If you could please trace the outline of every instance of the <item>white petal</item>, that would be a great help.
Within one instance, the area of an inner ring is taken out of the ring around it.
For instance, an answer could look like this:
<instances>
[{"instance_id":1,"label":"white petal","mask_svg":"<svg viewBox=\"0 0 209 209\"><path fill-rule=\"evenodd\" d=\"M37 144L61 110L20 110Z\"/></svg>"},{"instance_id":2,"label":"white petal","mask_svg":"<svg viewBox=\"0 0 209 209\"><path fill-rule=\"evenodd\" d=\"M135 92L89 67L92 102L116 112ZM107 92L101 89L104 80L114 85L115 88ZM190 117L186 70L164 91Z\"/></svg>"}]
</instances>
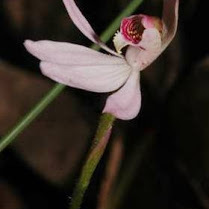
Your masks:
<instances>
[{"instance_id":1,"label":"white petal","mask_svg":"<svg viewBox=\"0 0 209 209\"><path fill-rule=\"evenodd\" d=\"M66 8L69 15L73 22L82 33L93 42L97 44L102 48L108 52L116 56L121 56L104 44L100 39L93 29L89 23L83 15L75 3L75 1L73 0L63 0L63 2Z\"/></svg>"},{"instance_id":2,"label":"white petal","mask_svg":"<svg viewBox=\"0 0 209 209\"><path fill-rule=\"evenodd\" d=\"M140 42L139 46L144 49L153 53L158 52L160 51L162 44L160 32L155 28L147 28L149 29L145 29L143 33L141 42Z\"/></svg>"},{"instance_id":3,"label":"white petal","mask_svg":"<svg viewBox=\"0 0 209 209\"><path fill-rule=\"evenodd\" d=\"M45 40L43 41L36 41L36 42L29 40L24 41L24 45L29 52L36 57L41 60L59 64L70 65L90 65L101 64L99 65L106 64L107 66L108 62L110 65L123 64L125 63L124 59L104 54L91 49L80 45L62 42L57 42Z\"/></svg>"},{"instance_id":4,"label":"white petal","mask_svg":"<svg viewBox=\"0 0 209 209\"><path fill-rule=\"evenodd\" d=\"M144 69L149 65L160 55L162 46L161 37L157 29L151 28L145 30L142 37L142 41L140 43L140 47L129 46L126 53L126 59L133 69L140 71Z\"/></svg>"},{"instance_id":5,"label":"white petal","mask_svg":"<svg viewBox=\"0 0 209 209\"><path fill-rule=\"evenodd\" d=\"M125 120L129 120L134 118L138 115L141 105L141 94L139 82L139 72L133 71L130 76L129 78L123 87L108 97L105 107L103 111L103 112L107 113L111 113L119 119Z\"/></svg>"},{"instance_id":6,"label":"white petal","mask_svg":"<svg viewBox=\"0 0 209 209\"><path fill-rule=\"evenodd\" d=\"M64 65L51 63L42 61L40 65L43 74L52 79L58 82L69 86L94 92L108 92L113 91L117 89L124 84L128 77L130 73L130 66L126 64L109 65L109 64L84 66L85 65Z\"/></svg>"}]
</instances>

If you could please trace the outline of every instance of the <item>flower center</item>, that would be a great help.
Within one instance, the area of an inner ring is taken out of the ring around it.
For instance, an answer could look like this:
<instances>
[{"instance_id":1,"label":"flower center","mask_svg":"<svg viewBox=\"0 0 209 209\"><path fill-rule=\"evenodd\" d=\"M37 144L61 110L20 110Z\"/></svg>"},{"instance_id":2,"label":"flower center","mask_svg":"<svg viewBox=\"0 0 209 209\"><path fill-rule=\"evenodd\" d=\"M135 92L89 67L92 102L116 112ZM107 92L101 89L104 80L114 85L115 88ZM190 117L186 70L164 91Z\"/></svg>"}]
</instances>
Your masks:
<instances>
[{"instance_id":1,"label":"flower center","mask_svg":"<svg viewBox=\"0 0 209 209\"><path fill-rule=\"evenodd\" d=\"M122 29L122 33L125 37L127 39L131 41L132 43L137 44L141 41L143 32L145 28L144 27L141 22L142 18L138 16L133 17L130 21L130 19L124 23L124 27Z\"/></svg>"}]
</instances>

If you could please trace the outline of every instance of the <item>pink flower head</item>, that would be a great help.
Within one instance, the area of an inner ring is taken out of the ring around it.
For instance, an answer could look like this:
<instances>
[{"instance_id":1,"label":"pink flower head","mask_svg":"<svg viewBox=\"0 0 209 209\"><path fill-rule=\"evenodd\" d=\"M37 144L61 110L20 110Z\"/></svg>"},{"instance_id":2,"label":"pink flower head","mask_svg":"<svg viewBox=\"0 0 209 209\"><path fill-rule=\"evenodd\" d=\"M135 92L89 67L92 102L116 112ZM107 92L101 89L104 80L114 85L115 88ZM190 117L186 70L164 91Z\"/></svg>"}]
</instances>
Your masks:
<instances>
[{"instance_id":1,"label":"pink flower head","mask_svg":"<svg viewBox=\"0 0 209 209\"><path fill-rule=\"evenodd\" d=\"M69 86L95 92L113 92L107 99L103 112L112 114L120 119L126 120L133 119L139 113L141 105L140 76L140 71L144 69L154 61L164 50L172 40L176 32L178 19L178 12L179 0L164 0L163 14L162 21L158 18L144 15L135 15L123 19L121 23L120 32L117 32L113 40L116 50L116 52L108 47L101 41L80 11L73 0L63 0L64 3L70 17L74 23L83 34L93 42L97 44L111 55L108 55L80 45L68 43L55 42L46 40L37 42L26 40L24 44L27 50L36 57L41 60L40 67L43 74L56 81ZM126 56L121 55L121 49L127 45Z\"/></svg>"},{"instance_id":2,"label":"pink flower head","mask_svg":"<svg viewBox=\"0 0 209 209\"><path fill-rule=\"evenodd\" d=\"M121 33L126 41L130 41L131 44L136 45L142 40L142 35L145 28L145 25L144 25L142 20L144 19L142 15L136 15L126 18L124 18L121 23L120 29Z\"/></svg>"},{"instance_id":3,"label":"pink flower head","mask_svg":"<svg viewBox=\"0 0 209 209\"><path fill-rule=\"evenodd\" d=\"M120 30L120 32L117 32L113 40L116 49L118 53L122 53L121 50L124 47L128 45L137 46L141 47L140 46L140 42L142 41L143 34L146 29L157 29L161 34L163 25L161 19L157 17L148 16L146 15L140 14L138 15L134 15L123 19L121 23Z\"/></svg>"}]
</instances>

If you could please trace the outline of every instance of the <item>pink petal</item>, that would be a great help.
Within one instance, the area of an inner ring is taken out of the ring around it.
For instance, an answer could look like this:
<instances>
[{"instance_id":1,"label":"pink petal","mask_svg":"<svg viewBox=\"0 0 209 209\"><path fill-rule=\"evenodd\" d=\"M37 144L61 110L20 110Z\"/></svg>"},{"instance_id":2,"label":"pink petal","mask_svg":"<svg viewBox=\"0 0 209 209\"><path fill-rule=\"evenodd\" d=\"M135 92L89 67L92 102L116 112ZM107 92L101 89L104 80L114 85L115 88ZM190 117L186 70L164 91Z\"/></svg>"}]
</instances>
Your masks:
<instances>
[{"instance_id":1,"label":"pink petal","mask_svg":"<svg viewBox=\"0 0 209 209\"><path fill-rule=\"evenodd\" d=\"M151 28L145 30L142 37L142 41L140 43L140 47L137 47L129 46L126 53L126 59L129 64L132 68L140 71L144 69L149 65L160 55L161 51L162 44L161 42L161 38L160 34L158 30L153 28Z\"/></svg>"},{"instance_id":2,"label":"pink petal","mask_svg":"<svg viewBox=\"0 0 209 209\"><path fill-rule=\"evenodd\" d=\"M179 0L164 0L163 17L163 50L167 47L174 37L176 33L178 22L178 14L179 4Z\"/></svg>"},{"instance_id":3,"label":"pink petal","mask_svg":"<svg viewBox=\"0 0 209 209\"><path fill-rule=\"evenodd\" d=\"M140 14L138 15L133 15L129 17L125 18L124 17L121 23L120 30L120 32L121 34L128 44L132 45L133 46L139 46L141 42L143 33L147 29L157 29L160 33L162 30L162 22L159 17L149 16Z\"/></svg>"},{"instance_id":4,"label":"pink petal","mask_svg":"<svg viewBox=\"0 0 209 209\"><path fill-rule=\"evenodd\" d=\"M74 0L63 0L63 2L66 8L69 15L73 22L82 33L93 42L97 44L102 48L108 52L114 55L122 57L104 44L97 35L89 23L83 15L75 3Z\"/></svg>"},{"instance_id":5,"label":"pink petal","mask_svg":"<svg viewBox=\"0 0 209 209\"><path fill-rule=\"evenodd\" d=\"M101 65L114 65L121 64L119 65L125 64L125 63L124 59L117 57L104 54L83 46L74 44L61 42L47 41L39 41L35 42L30 40L25 40L24 45L29 52L39 59L43 61L52 62L52 63L68 65L96 65L94 64Z\"/></svg>"},{"instance_id":6,"label":"pink petal","mask_svg":"<svg viewBox=\"0 0 209 209\"><path fill-rule=\"evenodd\" d=\"M97 57L94 57L95 63L94 65L78 65L66 65L58 64L42 61L40 65L43 74L52 79L60 83L73 87L89 91L98 92L108 92L113 91L117 89L124 84L128 77L130 73L130 66L126 64L122 64L112 65L108 63L106 64L97 64ZM110 61L113 59L110 57Z\"/></svg>"},{"instance_id":7,"label":"pink petal","mask_svg":"<svg viewBox=\"0 0 209 209\"><path fill-rule=\"evenodd\" d=\"M103 111L103 112L112 114L118 118L124 120L128 120L132 119L138 115L141 105L141 95L139 81L139 72L135 71L133 71L130 76L129 78L123 87L108 97L105 107Z\"/></svg>"}]
</instances>

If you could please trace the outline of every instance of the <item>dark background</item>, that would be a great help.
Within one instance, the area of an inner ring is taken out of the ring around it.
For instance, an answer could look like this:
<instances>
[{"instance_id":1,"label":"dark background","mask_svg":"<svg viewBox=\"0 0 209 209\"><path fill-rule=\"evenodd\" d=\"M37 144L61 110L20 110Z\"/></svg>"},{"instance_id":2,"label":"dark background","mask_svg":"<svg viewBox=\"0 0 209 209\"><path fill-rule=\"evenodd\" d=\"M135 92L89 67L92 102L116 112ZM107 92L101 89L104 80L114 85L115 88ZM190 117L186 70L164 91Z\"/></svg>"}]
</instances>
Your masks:
<instances>
[{"instance_id":1,"label":"dark background","mask_svg":"<svg viewBox=\"0 0 209 209\"><path fill-rule=\"evenodd\" d=\"M120 171L117 179L116 188L120 186L120 180L122 175L129 172L129 166L136 161L131 180L122 197L118 208L183 209L209 208L209 57L208 9L206 0L180 0L180 12L178 32L174 41L158 60L142 73L141 81L143 102L141 111L137 118L131 121L116 121L112 141L118 133L123 136L124 152ZM33 209L37 208L63 209L68 208L73 188L87 150L92 138L107 95L91 93L75 89L67 88L33 124L19 136L15 143L4 150L0 155L0 209ZM40 40L46 39L72 42L88 46L92 44L77 30L68 17L61 0L35 0L0 0L0 136L4 135L54 84L40 73L37 60L24 50L23 43L24 39ZM89 0L85 1L80 0L76 2L99 35L117 14L128 4L128 0L102 1ZM82 208L95 208L100 183L104 177L103 174L111 143L97 169L88 191ZM142 13L161 16L162 0L145 0L136 13ZM112 196L118 196L116 191Z\"/></svg>"}]
</instances>

